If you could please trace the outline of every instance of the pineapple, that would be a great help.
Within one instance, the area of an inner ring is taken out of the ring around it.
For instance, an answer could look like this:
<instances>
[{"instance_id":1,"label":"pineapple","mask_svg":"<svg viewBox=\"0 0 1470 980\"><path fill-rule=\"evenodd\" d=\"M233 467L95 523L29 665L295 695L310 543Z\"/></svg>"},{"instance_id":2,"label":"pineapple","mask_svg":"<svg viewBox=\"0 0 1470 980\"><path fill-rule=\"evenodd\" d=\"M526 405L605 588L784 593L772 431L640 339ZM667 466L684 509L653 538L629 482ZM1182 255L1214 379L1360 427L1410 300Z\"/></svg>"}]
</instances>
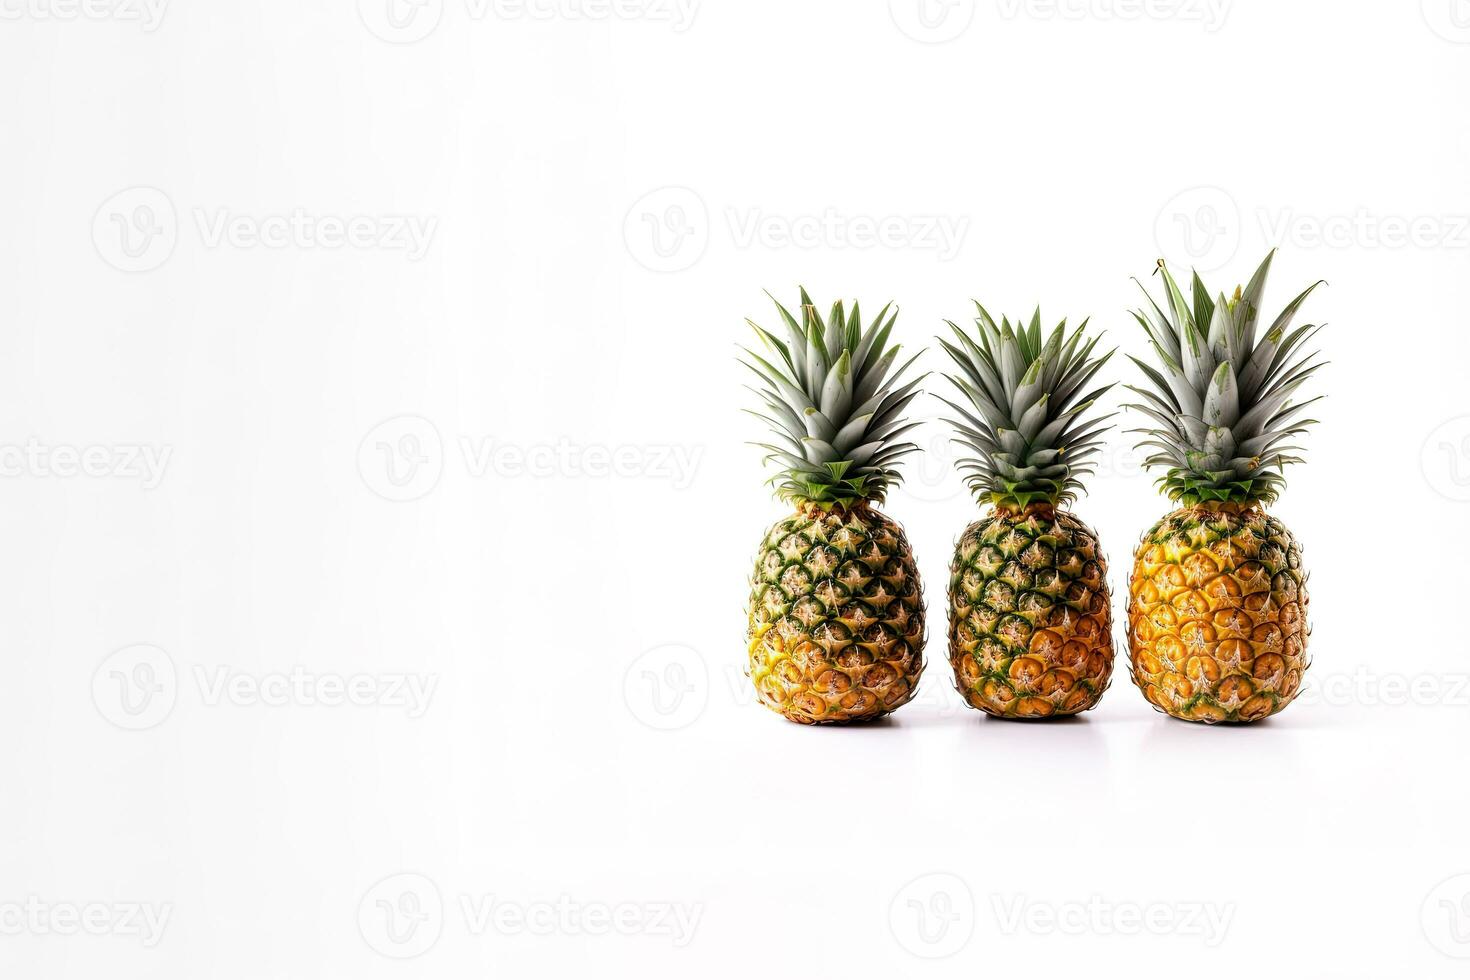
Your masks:
<instances>
[{"instance_id":1,"label":"pineapple","mask_svg":"<svg viewBox=\"0 0 1470 980\"><path fill-rule=\"evenodd\" d=\"M799 724L878 719L913 698L923 666L924 608L915 560L902 527L875 508L900 478L896 462L919 447L902 438L918 424L906 421L904 411L917 394L921 377L900 385L898 380L914 359L892 371L900 348L886 346L898 315L888 306L863 330L857 302L848 315L839 301L824 321L803 288L800 322L776 302L789 342L750 322L771 355L769 360L748 349L749 366L765 385L756 392L769 413L751 412L769 423L775 443L758 443L779 468L770 481L795 511L768 530L755 561L748 610L749 672L760 702Z\"/></svg>"},{"instance_id":2,"label":"pineapple","mask_svg":"<svg viewBox=\"0 0 1470 980\"><path fill-rule=\"evenodd\" d=\"M1096 705L1111 680L1114 658L1107 566L1095 532L1067 509L1092 468L1090 461L1101 444L1106 419L1088 418L1088 410L1112 385L1088 390L1088 385L1112 354L1092 357L1098 338L1084 340L1087 323L1068 334L1065 321L1043 338L1039 309L1028 327L1003 319L999 327L979 303L975 338L950 322L959 344L940 341L961 372L947 378L966 398L968 407L943 399L958 416L956 441L972 454L958 464L978 499L992 508L960 535L951 567L949 591L949 652L957 688L971 706L997 717L1031 719L1077 714Z\"/></svg>"},{"instance_id":3,"label":"pineapple","mask_svg":"<svg viewBox=\"0 0 1470 980\"><path fill-rule=\"evenodd\" d=\"M1128 633L1133 680L1152 704L1175 718L1208 723L1257 721L1281 710L1298 694L1307 666L1307 577L1299 544L1281 520L1264 512L1284 487L1283 467L1301 461L1290 442L1316 420L1300 418L1310 401L1294 403L1290 399L1321 364L1301 349L1320 329L1313 325L1289 328L1299 308L1320 282L1298 295L1258 341L1259 306L1274 254L1270 253L1243 290L1213 300L1196 273L1188 301L1161 260L1158 267L1166 289L1165 302L1135 313L1163 367L1161 371L1134 359L1150 382L1149 388L1132 388L1144 401L1130 406L1153 420L1140 445L1153 451L1145 465L1164 470L1158 484L1180 507L1142 535L1130 582Z\"/></svg>"}]
</instances>

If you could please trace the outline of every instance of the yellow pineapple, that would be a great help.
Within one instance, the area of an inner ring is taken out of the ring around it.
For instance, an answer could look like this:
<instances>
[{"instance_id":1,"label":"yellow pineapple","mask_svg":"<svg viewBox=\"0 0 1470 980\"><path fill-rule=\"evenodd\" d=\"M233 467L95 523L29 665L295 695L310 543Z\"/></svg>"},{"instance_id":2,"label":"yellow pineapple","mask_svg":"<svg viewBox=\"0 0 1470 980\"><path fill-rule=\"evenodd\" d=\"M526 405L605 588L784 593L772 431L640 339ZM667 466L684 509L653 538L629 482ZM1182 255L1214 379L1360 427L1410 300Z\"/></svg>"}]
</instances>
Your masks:
<instances>
[{"instance_id":1,"label":"yellow pineapple","mask_svg":"<svg viewBox=\"0 0 1470 980\"><path fill-rule=\"evenodd\" d=\"M1158 483L1180 507L1145 533L1136 552L1129 593L1128 634L1133 680L1151 703L1173 717L1200 722L1252 722L1280 711L1297 696L1307 666L1307 577L1299 544L1281 520L1264 512L1284 487L1283 467L1301 461L1287 443L1316 421L1299 417L1309 402L1292 403L1292 396L1321 364L1301 348L1317 331L1315 324L1290 328L1297 310L1320 282L1298 295L1257 342L1257 318L1274 251L1242 290L1213 300L1196 274L1189 303L1161 260L1158 267L1167 291L1166 301L1134 314L1146 332L1163 370L1134 359L1151 383L1149 388L1133 388L1145 401L1130 406L1152 419L1140 444L1154 451L1145 464L1165 470Z\"/></svg>"}]
</instances>

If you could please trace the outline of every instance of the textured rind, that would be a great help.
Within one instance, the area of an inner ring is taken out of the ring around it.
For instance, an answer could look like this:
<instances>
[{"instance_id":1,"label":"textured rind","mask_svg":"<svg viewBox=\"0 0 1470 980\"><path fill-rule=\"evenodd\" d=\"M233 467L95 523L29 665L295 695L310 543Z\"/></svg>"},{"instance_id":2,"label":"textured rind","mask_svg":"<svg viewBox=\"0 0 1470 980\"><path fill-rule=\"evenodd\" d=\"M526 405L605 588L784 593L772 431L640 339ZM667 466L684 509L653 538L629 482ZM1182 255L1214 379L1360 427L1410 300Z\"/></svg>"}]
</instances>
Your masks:
<instances>
[{"instance_id":1,"label":"textured rind","mask_svg":"<svg viewBox=\"0 0 1470 980\"><path fill-rule=\"evenodd\" d=\"M1166 516L1144 535L1135 554L1128 611L1128 634L1133 681L1156 708L1178 719L1208 723L1257 721L1280 711L1297 696L1307 666L1308 610L1307 578L1299 544L1281 521L1254 507L1238 513L1185 507Z\"/></svg>"},{"instance_id":2,"label":"textured rind","mask_svg":"<svg viewBox=\"0 0 1470 980\"><path fill-rule=\"evenodd\" d=\"M1094 707L1110 683L1114 662L1110 595L1107 583L1107 566L1094 531L1069 512L1031 512L1021 515L998 512L970 525L957 541L949 587L949 650L957 689L970 705L997 717L1038 718L1076 714Z\"/></svg>"},{"instance_id":3,"label":"textured rind","mask_svg":"<svg viewBox=\"0 0 1470 980\"><path fill-rule=\"evenodd\" d=\"M923 669L924 609L916 565L906 535L896 522L867 506L825 511L808 506L770 528L761 546L752 575L748 630L749 670L759 701L792 721L806 724L871 720L895 710L913 698Z\"/></svg>"}]
</instances>

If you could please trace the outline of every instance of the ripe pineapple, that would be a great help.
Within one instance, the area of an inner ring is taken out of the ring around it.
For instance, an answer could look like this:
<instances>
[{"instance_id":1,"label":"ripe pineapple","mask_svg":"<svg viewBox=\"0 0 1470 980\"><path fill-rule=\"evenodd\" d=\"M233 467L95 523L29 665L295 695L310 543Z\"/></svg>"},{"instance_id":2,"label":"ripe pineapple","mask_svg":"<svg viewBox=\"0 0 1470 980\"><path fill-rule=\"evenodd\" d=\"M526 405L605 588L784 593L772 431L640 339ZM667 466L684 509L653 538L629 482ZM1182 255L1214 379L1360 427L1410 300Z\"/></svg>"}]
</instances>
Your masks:
<instances>
[{"instance_id":1,"label":"ripe pineapple","mask_svg":"<svg viewBox=\"0 0 1470 980\"><path fill-rule=\"evenodd\" d=\"M747 637L750 674L760 701L793 722L810 723L870 720L897 709L913 697L923 668L924 610L916 564L902 527L874 508L899 480L896 461L919 448L901 438L918 424L906 422L903 412L918 392L919 378L900 385L898 380L914 359L891 372L900 348L886 346L897 316L887 306L864 331L857 302L848 316L839 301L825 321L802 289L800 322L777 302L789 343L751 322L778 365L747 349L751 368L766 386L756 392L770 413L751 412L769 423L777 444L760 443L780 469L770 481L796 512L775 524L763 539L752 576Z\"/></svg>"},{"instance_id":2,"label":"ripe pineapple","mask_svg":"<svg viewBox=\"0 0 1470 980\"><path fill-rule=\"evenodd\" d=\"M1192 307L1161 260L1158 267L1168 292L1162 309L1150 298L1150 309L1135 312L1163 366L1161 372L1136 359L1152 389L1133 388L1146 402L1130 406L1154 420L1140 444L1155 451L1145 465L1164 468L1159 485L1180 507L1145 533L1137 550L1130 586L1128 632L1133 680L1155 707L1177 718L1208 723L1257 721L1281 710L1297 695L1307 660L1307 576L1296 539L1280 520L1265 513L1284 485L1283 467L1301 461L1287 443L1316 421L1299 415L1314 399L1294 404L1289 399L1321 364L1300 350L1319 328L1312 324L1290 329L1295 313L1320 282L1295 297L1258 342L1257 317L1274 252L1268 255L1247 286L1213 301L1196 273L1192 281Z\"/></svg>"},{"instance_id":3,"label":"ripe pineapple","mask_svg":"<svg viewBox=\"0 0 1470 980\"><path fill-rule=\"evenodd\" d=\"M1041 718L1074 714L1094 707L1110 682L1114 658L1107 566L1094 531L1066 509L1080 488L1107 428L1104 419L1085 419L1087 411L1112 385L1085 390L1111 354L1091 357L1098 338L1083 341L1087 322L1068 335L1064 321L1043 341L1039 310L1027 328L1004 319L999 327L979 303L974 339L950 322L960 345L940 340L962 374L947 377L967 398L970 408L944 400L958 416L956 440L973 454L959 463L974 494L994 509L966 529L957 542L949 588L949 651L958 690L971 706L1001 718Z\"/></svg>"}]
</instances>

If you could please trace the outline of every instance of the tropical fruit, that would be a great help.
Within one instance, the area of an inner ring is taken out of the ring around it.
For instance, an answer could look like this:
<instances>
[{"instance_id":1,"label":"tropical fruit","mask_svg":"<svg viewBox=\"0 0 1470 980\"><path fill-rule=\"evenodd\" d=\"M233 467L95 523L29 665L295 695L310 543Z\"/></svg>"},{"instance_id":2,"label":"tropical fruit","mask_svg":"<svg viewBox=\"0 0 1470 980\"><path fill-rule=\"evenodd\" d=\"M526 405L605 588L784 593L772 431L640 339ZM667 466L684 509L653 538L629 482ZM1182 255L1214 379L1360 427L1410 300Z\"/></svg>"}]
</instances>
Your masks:
<instances>
[{"instance_id":1,"label":"tropical fruit","mask_svg":"<svg viewBox=\"0 0 1470 980\"><path fill-rule=\"evenodd\" d=\"M824 321L803 289L799 320L777 303L786 339L751 322L770 358L749 350L747 364L763 383L755 392L766 411L753 413L769 424L773 442L759 443L776 469L770 483L796 511L770 527L759 548L751 581L747 636L749 671L759 701L794 722L818 723L872 720L895 710L913 698L923 668L924 606L914 556L901 526L876 508L899 479L898 460L919 448L903 437L916 426L904 417L923 377L899 383L912 358L894 370L899 348L888 344L898 314L887 305L865 330L856 301L849 315L839 301Z\"/></svg>"},{"instance_id":2,"label":"tropical fruit","mask_svg":"<svg viewBox=\"0 0 1470 980\"><path fill-rule=\"evenodd\" d=\"M1284 467L1302 461L1290 443L1316 420L1301 417L1313 400L1294 402L1293 396L1322 363L1302 349L1320 327L1291 325L1299 308L1320 282L1298 295L1258 339L1260 304L1275 252L1232 297L1212 297L1196 273L1187 299L1161 260L1158 269L1165 287L1164 300L1135 313L1160 363L1157 368L1134 359L1148 381L1147 387L1131 387L1143 400L1130 406L1150 418L1139 446L1152 452L1145 464L1162 472L1157 484L1180 507L1146 531L1136 552L1129 590L1128 635L1133 680L1153 706L1175 718L1209 723L1257 721L1280 711L1297 696L1308 663L1308 583L1300 546L1283 522L1265 511L1285 487Z\"/></svg>"},{"instance_id":3,"label":"tropical fruit","mask_svg":"<svg viewBox=\"0 0 1470 980\"><path fill-rule=\"evenodd\" d=\"M955 414L956 442L969 451L958 465L987 513L960 534L950 570L948 630L950 659L957 689L971 706L998 717L1031 719L1074 714L1095 707L1111 680L1114 658L1107 566L1095 532L1067 509L1082 486L1107 428L1105 418L1090 418L1088 410L1112 386L1088 387L1111 355L1092 356L1098 338L1085 338L1087 323L1068 333L1064 321L1043 338L1039 309L1028 326L993 319L979 303L974 337L950 322L958 343L940 340L959 370L949 377L965 404L944 399Z\"/></svg>"}]
</instances>

